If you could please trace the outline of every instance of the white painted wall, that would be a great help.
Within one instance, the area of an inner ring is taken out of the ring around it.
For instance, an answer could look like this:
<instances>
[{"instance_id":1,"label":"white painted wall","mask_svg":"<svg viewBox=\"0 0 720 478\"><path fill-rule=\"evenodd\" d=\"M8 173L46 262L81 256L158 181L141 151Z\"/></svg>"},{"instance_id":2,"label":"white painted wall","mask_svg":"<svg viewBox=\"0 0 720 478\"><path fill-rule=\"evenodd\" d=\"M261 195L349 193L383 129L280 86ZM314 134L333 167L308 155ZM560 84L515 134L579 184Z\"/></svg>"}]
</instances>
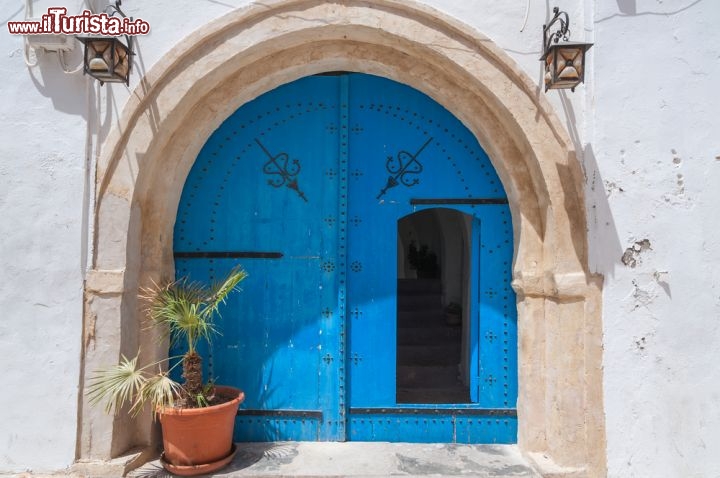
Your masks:
<instances>
[{"instance_id":1,"label":"white painted wall","mask_svg":"<svg viewBox=\"0 0 720 478\"><path fill-rule=\"evenodd\" d=\"M22 37L9 35L5 22L25 19L24 1L0 0L2 27L0 38L0 262L0 367L3 377L0 398L0 472L49 471L67 468L75 460L78 390L82 335L83 281L87 255L87 235L92 225L86 222L85 164L95 156L97 130L104 137L115 122L129 92L123 85L100 88L80 74L68 75L63 73L56 54L38 54L38 65L29 69L24 63ZM154 34L141 44L140 66L133 75L135 85L144 66L152 64L190 30L228 10L221 2L197 4L197 11L186 12L171 1L146 2ZM80 1L42 0L32 2L34 13L39 16L52 6L66 6L71 14L82 10ZM68 55L68 67L75 68L80 57L80 48ZM134 16L141 3L127 1L127 13ZM91 134L88 154L88 124Z\"/></svg>"},{"instance_id":2,"label":"white painted wall","mask_svg":"<svg viewBox=\"0 0 720 478\"><path fill-rule=\"evenodd\" d=\"M720 84L720 3L704 1L616 0L596 2L594 64L592 114L587 118L588 142L585 157L590 201L593 267L604 274L605 386L609 475L615 477L720 477L720 316L720 210L720 96L717 91ZM638 264L632 269L619 261L627 247L648 238L652 249L640 253Z\"/></svg>"},{"instance_id":3,"label":"white painted wall","mask_svg":"<svg viewBox=\"0 0 720 478\"><path fill-rule=\"evenodd\" d=\"M29 69L24 65L21 37L10 37L4 24L0 39L0 211L0 361L3 378L0 399L0 471L19 471L29 468L44 470L66 467L74 458L82 304L82 272L81 268L83 177L86 126L85 83L84 78L59 75L56 70L57 60L48 68ZM23 3L5 1L2 10L2 21L13 18Z\"/></svg>"},{"instance_id":4,"label":"white painted wall","mask_svg":"<svg viewBox=\"0 0 720 478\"><path fill-rule=\"evenodd\" d=\"M720 96L715 91L720 83L719 25L720 3L707 0L557 0L556 4L571 14L573 39L593 41L588 82L573 93L547 93L577 146L587 177L591 267L604 275L605 385L609 477L715 477L720 469L720 384L720 271L720 238L720 187ZM101 88L78 75L65 75L54 54L40 55L37 68L24 66L21 37L10 37L4 23L0 35L0 262L0 309L0 366L6 377L0 403L0 471L64 469L74 461L82 319L82 280L87 258L86 238L93 224L85 222L85 165L93 160L97 146L115 123L130 92L122 85ZM539 84L540 27L554 3L531 1L527 25L521 33L527 3L523 0L504 1L426 0L427 4L474 26L504 49ZM125 12L150 22L152 34L139 40L139 50L131 86L186 34L248 1L145 1L125 0ZM0 0L2 22L23 18L23 3L18 0ZM620 262L625 249L646 238L652 248L639 253L635 268ZM36 14L59 4L79 13L80 1L33 1Z\"/></svg>"}]
</instances>

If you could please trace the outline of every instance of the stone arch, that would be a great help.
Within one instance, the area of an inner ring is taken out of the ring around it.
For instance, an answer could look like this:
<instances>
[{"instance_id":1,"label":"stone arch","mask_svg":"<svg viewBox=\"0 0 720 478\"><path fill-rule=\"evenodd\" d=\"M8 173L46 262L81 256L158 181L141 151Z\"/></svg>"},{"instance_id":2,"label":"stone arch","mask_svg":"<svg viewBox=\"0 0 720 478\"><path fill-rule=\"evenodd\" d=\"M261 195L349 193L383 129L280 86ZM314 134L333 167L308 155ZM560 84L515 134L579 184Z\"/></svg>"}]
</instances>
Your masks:
<instances>
[{"instance_id":1,"label":"stone arch","mask_svg":"<svg viewBox=\"0 0 720 478\"><path fill-rule=\"evenodd\" d=\"M536 84L501 50L480 33L426 6L395 0L345 0L331 4L317 0L277 0L236 10L187 37L160 60L141 80L105 144L98 164L93 268L86 280L85 298L84 377L100 366L115 362L120 353L133 354L138 345L160 357L166 352L140 330L137 289L149 280L173 276L172 237L178 202L186 177L202 145L214 129L239 106L283 83L314 73L337 70L371 73L401 82L426 93L455 114L477 137L490 157L507 191L513 217L514 237L513 285L518 295L519 355L519 446L524 453L540 455L569 473L600 477L604 472L604 422L602 405L600 279L590 275L587 268L587 244L582 175L569 138ZM144 422L136 424L106 416L82 402L77 452L81 460L108 460L133 446L152 443L152 427Z\"/></svg>"}]
</instances>

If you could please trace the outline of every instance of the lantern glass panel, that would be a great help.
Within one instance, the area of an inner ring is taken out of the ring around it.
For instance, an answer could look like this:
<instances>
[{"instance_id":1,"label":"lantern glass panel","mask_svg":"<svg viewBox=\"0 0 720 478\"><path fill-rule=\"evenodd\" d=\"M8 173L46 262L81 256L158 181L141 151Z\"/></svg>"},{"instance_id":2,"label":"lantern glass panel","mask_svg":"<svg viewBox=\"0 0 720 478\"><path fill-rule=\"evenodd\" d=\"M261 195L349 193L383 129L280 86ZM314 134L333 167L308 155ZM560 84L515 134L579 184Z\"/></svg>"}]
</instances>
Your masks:
<instances>
[{"instance_id":1,"label":"lantern glass panel","mask_svg":"<svg viewBox=\"0 0 720 478\"><path fill-rule=\"evenodd\" d=\"M560 89L569 88L573 89L580 83L584 81L584 71L585 53L593 44L569 42L564 42L551 45L545 55L545 74L544 79L545 85L545 89Z\"/></svg>"},{"instance_id":2,"label":"lantern glass panel","mask_svg":"<svg viewBox=\"0 0 720 478\"><path fill-rule=\"evenodd\" d=\"M130 64L130 52L128 47L117 38L82 38L81 40L85 45L85 72L89 75L103 82L123 82L127 84L129 80Z\"/></svg>"}]
</instances>

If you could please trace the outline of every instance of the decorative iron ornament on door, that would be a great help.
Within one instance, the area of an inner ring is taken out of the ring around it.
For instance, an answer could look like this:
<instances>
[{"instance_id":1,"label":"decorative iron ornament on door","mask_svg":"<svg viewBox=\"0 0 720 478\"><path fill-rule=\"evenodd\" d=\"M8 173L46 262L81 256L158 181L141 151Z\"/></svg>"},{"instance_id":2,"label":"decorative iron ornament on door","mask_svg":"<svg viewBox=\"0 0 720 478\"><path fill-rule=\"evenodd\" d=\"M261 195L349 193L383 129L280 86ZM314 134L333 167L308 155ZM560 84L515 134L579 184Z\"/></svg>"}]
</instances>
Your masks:
<instances>
[{"instance_id":1,"label":"decorative iron ornament on door","mask_svg":"<svg viewBox=\"0 0 720 478\"><path fill-rule=\"evenodd\" d=\"M203 281L211 280L240 261L249 273L243 292L225 306L219 326L223 333L216 342L205 371L243 389L247 397L236 426L236 440L368 440L503 443L516 441L517 343L514 297L510 284L512 233L507 199L487 155L457 119L425 95L406 86L367 74L307 77L270 92L241 107L208 139L189 175L179 205L174 242L176 273ZM471 347L468 403L400 405L396 399L397 220L416 211L436 207L450 208L468 215L475 246L471 261L473 292L468 338Z\"/></svg>"},{"instance_id":2,"label":"decorative iron ornament on door","mask_svg":"<svg viewBox=\"0 0 720 478\"><path fill-rule=\"evenodd\" d=\"M376 198L379 199L383 197L388 190L402 184L403 186L410 187L417 185L420 181L419 177L423 170L423 167L418 158L420 154L430 143L433 138L429 138L414 155L404 150L399 152L396 157L388 156L386 163L386 170L390 174L385 185Z\"/></svg>"},{"instance_id":3,"label":"decorative iron ornament on door","mask_svg":"<svg viewBox=\"0 0 720 478\"><path fill-rule=\"evenodd\" d=\"M263 173L271 178L266 181L271 186L277 188L284 186L295 191L301 199L308 203L306 196L299 187L297 177L301 168L300 162L297 158L290 161L288 153L282 152L276 155L272 155L260 141L259 139L255 138L255 142L259 145L268 158L268 160L263 166Z\"/></svg>"}]
</instances>

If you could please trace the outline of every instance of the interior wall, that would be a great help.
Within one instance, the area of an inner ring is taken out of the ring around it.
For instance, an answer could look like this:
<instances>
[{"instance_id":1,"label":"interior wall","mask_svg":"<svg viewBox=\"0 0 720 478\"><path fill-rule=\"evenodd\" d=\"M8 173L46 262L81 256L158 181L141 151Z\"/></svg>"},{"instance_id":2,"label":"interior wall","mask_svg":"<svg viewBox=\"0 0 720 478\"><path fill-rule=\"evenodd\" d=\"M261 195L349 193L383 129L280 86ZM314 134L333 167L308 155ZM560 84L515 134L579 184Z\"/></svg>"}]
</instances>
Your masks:
<instances>
[{"instance_id":1,"label":"interior wall","mask_svg":"<svg viewBox=\"0 0 720 478\"><path fill-rule=\"evenodd\" d=\"M441 236L440 259L443 288L443 306L454 302L462 306L463 298L465 294L466 285L463 281L464 272L468 265L469 257L466 253L467 236L464 237L463 214L454 210L443 208L435 208L434 212Z\"/></svg>"}]
</instances>

